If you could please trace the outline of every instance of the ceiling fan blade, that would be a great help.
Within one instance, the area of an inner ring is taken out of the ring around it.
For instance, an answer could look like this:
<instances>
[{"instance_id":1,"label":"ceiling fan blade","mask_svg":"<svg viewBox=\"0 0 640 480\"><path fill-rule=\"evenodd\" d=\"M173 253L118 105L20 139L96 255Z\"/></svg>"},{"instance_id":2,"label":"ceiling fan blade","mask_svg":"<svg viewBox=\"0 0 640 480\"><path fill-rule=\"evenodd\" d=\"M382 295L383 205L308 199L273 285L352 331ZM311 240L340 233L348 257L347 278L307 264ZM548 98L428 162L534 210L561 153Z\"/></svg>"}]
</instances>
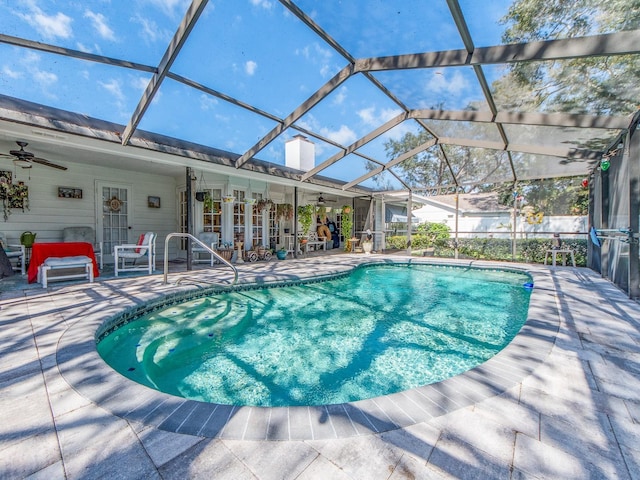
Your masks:
<instances>
[{"instance_id":1,"label":"ceiling fan blade","mask_svg":"<svg viewBox=\"0 0 640 480\"><path fill-rule=\"evenodd\" d=\"M28 159L31 161L38 164L58 169L63 170L67 170L67 167L62 166L51 162L45 159L35 157Z\"/></svg>"},{"instance_id":2,"label":"ceiling fan blade","mask_svg":"<svg viewBox=\"0 0 640 480\"><path fill-rule=\"evenodd\" d=\"M6 158L13 159L16 157L13 155L8 154L0 153L0 157L2 158Z\"/></svg>"}]
</instances>

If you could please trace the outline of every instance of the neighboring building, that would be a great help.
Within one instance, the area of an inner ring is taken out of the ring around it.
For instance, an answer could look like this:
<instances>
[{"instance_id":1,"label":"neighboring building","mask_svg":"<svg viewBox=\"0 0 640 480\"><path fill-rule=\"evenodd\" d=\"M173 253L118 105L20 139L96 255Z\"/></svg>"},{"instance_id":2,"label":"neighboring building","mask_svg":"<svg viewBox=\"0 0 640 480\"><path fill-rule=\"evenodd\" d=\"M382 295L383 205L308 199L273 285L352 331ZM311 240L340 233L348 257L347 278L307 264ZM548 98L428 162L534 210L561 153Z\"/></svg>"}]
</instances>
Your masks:
<instances>
[{"instance_id":1,"label":"neighboring building","mask_svg":"<svg viewBox=\"0 0 640 480\"><path fill-rule=\"evenodd\" d=\"M512 235L513 208L499 203L497 193L488 193L459 194L457 199L458 217L457 221L459 237L474 237L479 236L508 237ZM587 216L536 216L526 215L526 210L518 212L516 219L516 230L520 237L547 236L554 232L561 232L565 234L576 233L585 234L587 230ZM454 232L456 227L456 195L444 195L443 196L421 197L420 202L423 206L412 211L419 218L421 222L446 223Z\"/></svg>"}]
</instances>

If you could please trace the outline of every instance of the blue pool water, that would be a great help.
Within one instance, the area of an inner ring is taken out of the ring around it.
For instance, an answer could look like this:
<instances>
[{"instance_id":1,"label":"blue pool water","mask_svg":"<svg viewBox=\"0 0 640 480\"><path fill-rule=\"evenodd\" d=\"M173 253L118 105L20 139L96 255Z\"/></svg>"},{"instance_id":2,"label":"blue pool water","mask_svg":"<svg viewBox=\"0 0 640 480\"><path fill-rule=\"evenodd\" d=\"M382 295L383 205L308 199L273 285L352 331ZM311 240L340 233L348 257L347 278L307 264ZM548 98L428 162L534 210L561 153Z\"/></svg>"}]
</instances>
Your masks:
<instances>
[{"instance_id":1,"label":"blue pool water","mask_svg":"<svg viewBox=\"0 0 640 480\"><path fill-rule=\"evenodd\" d=\"M440 381L468 370L492 357L511 341L526 320L531 288L524 286L532 280L524 273L410 264L360 267L347 277L303 285L223 293L167 307L125 324L99 341L98 350L107 363L130 379L167 393L200 401L237 405L278 406L336 404L388 394Z\"/></svg>"}]
</instances>

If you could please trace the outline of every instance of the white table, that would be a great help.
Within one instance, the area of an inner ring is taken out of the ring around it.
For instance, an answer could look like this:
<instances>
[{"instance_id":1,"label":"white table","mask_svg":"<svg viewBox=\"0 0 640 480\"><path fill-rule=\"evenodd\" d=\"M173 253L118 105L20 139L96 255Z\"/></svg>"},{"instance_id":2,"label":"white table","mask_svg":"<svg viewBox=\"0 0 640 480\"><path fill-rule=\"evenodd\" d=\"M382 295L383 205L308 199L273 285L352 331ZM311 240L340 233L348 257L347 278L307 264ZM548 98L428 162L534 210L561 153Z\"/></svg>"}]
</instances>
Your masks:
<instances>
[{"instance_id":1,"label":"white table","mask_svg":"<svg viewBox=\"0 0 640 480\"><path fill-rule=\"evenodd\" d=\"M544 264L547 265L547 261L550 253L552 257L552 266L556 267L556 263L558 254L562 254L562 262L563 266L566 266L567 255L570 255L573 267L576 266L575 262L574 249L552 249L546 251L545 257Z\"/></svg>"}]
</instances>

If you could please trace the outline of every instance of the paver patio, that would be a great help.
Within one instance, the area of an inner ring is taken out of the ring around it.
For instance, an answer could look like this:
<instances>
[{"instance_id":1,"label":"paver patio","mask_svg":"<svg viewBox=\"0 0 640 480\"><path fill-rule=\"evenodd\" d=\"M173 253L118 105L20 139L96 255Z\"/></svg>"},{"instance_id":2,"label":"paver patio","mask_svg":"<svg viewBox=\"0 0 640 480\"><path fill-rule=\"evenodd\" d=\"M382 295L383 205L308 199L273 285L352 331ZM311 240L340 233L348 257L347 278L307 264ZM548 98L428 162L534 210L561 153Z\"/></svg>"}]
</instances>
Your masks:
<instances>
[{"instance_id":1,"label":"paver patio","mask_svg":"<svg viewBox=\"0 0 640 480\"><path fill-rule=\"evenodd\" d=\"M114 401L120 380L107 366L82 363L94 353L93 324L124 308L166 293L195 288L191 283L162 285L162 275L114 279L103 276L97 283L53 284L49 289L16 287L0 293L0 478L162 478L277 479L528 478L569 479L600 478L640 479L640 306L590 269L509 264L532 272L536 284L529 315L533 320L495 362L486 364L487 389L478 389L482 377L478 373L447 380L437 391L441 410L398 428L356 428L356 433L333 431L315 436L298 433L302 424L294 414L268 417L273 440L254 440L259 423L244 419L243 430L208 436L178 433L188 423L159 427L163 423L177 423L160 408L131 418L117 409L135 411L133 404L150 405L159 393L151 391L131 399L127 393L119 396L126 406ZM364 255L336 255L238 266L243 280L293 278L348 268L366 259ZM400 409L383 418L387 411L382 407L379 421L394 426L409 408L391 399L381 400L379 404L392 403ZM217 280L229 274L216 269L195 275ZM506 386L496 393L495 385ZM329 421L334 413L327 409Z\"/></svg>"}]
</instances>

